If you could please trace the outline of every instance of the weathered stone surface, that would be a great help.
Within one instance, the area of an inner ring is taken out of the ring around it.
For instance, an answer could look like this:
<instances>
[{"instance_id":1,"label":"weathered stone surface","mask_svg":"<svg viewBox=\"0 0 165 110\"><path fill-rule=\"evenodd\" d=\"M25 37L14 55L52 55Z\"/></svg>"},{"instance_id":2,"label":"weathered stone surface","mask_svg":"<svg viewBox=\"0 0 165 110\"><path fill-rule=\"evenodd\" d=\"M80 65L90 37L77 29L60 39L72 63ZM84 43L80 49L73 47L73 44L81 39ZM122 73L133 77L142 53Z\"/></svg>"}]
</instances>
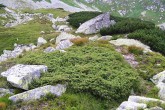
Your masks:
<instances>
[{"instance_id":1,"label":"weathered stone surface","mask_svg":"<svg viewBox=\"0 0 165 110\"><path fill-rule=\"evenodd\" d=\"M136 110L143 109L147 108L147 105L146 104L138 103L129 101L125 101L119 106L120 107L116 109L119 110Z\"/></svg>"},{"instance_id":2,"label":"weathered stone surface","mask_svg":"<svg viewBox=\"0 0 165 110\"><path fill-rule=\"evenodd\" d=\"M38 79L40 76L41 72L46 72L47 70L47 66L41 65L29 65L17 64L6 71L1 73L1 76L6 77L8 82L9 82L15 87L17 87L23 89L28 90L28 84L30 84L34 79Z\"/></svg>"},{"instance_id":3,"label":"weathered stone surface","mask_svg":"<svg viewBox=\"0 0 165 110\"><path fill-rule=\"evenodd\" d=\"M147 110L165 110L163 108L159 107L153 107L149 109Z\"/></svg>"},{"instance_id":4,"label":"weathered stone surface","mask_svg":"<svg viewBox=\"0 0 165 110\"><path fill-rule=\"evenodd\" d=\"M77 37L71 34L65 33L67 32L61 32L61 33L56 39L56 44L57 44L62 41L64 40L68 40L76 38Z\"/></svg>"},{"instance_id":5,"label":"weathered stone surface","mask_svg":"<svg viewBox=\"0 0 165 110\"><path fill-rule=\"evenodd\" d=\"M56 31L69 32L73 29L71 28L67 25L58 25L56 29L58 30Z\"/></svg>"},{"instance_id":6,"label":"weathered stone surface","mask_svg":"<svg viewBox=\"0 0 165 110\"><path fill-rule=\"evenodd\" d=\"M111 25L110 22L110 14L108 13L104 13L106 14L102 14L86 22L81 25L80 26L77 30L76 33L93 34L99 32L101 28L105 27L109 27Z\"/></svg>"},{"instance_id":7,"label":"weathered stone surface","mask_svg":"<svg viewBox=\"0 0 165 110\"><path fill-rule=\"evenodd\" d=\"M69 40L62 40L64 41L59 42L56 47L57 50L62 50L68 48L74 44Z\"/></svg>"},{"instance_id":8,"label":"weathered stone surface","mask_svg":"<svg viewBox=\"0 0 165 110\"><path fill-rule=\"evenodd\" d=\"M17 47L13 48L15 49L11 51L9 50L4 50L2 55L0 57L0 63L9 59L18 57L20 55L25 51L30 51L35 49L37 47L35 45L31 44L29 45L14 45Z\"/></svg>"},{"instance_id":9,"label":"weathered stone surface","mask_svg":"<svg viewBox=\"0 0 165 110\"><path fill-rule=\"evenodd\" d=\"M90 42L91 41L95 41L100 37L96 35L92 37L89 37Z\"/></svg>"},{"instance_id":10,"label":"weathered stone surface","mask_svg":"<svg viewBox=\"0 0 165 110\"><path fill-rule=\"evenodd\" d=\"M39 99L44 96L45 96L49 93L53 94L57 96L61 96L66 90L66 86L65 85L57 84L56 86L46 85L48 86L41 87L31 90L25 92L9 97L9 101L10 100L14 102L21 101L25 101L23 102L28 101L33 101L37 99Z\"/></svg>"},{"instance_id":11,"label":"weathered stone surface","mask_svg":"<svg viewBox=\"0 0 165 110\"><path fill-rule=\"evenodd\" d=\"M144 97L140 96L129 96L128 102L129 101L139 103L144 103L155 102L159 102L165 104L165 102L161 100L157 99Z\"/></svg>"},{"instance_id":12,"label":"weathered stone surface","mask_svg":"<svg viewBox=\"0 0 165 110\"><path fill-rule=\"evenodd\" d=\"M44 38L40 37L39 37L37 42L37 46L40 46L47 43L47 42Z\"/></svg>"},{"instance_id":13,"label":"weathered stone surface","mask_svg":"<svg viewBox=\"0 0 165 110\"><path fill-rule=\"evenodd\" d=\"M156 86L160 89L158 94L159 98L165 101L165 83L163 82L159 82Z\"/></svg>"},{"instance_id":14,"label":"weathered stone surface","mask_svg":"<svg viewBox=\"0 0 165 110\"><path fill-rule=\"evenodd\" d=\"M164 82L165 84L165 71L159 73L156 75L152 77L154 78L151 79L153 83L158 84L160 82Z\"/></svg>"},{"instance_id":15,"label":"weathered stone surface","mask_svg":"<svg viewBox=\"0 0 165 110\"><path fill-rule=\"evenodd\" d=\"M121 38L116 40L111 40L110 43L115 45L118 46L124 46L122 45L130 46L134 46L139 47L145 50L143 51L145 52L153 52L151 51L149 46L145 45L139 41L138 40L130 39L125 39Z\"/></svg>"},{"instance_id":16,"label":"weathered stone surface","mask_svg":"<svg viewBox=\"0 0 165 110\"><path fill-rule=\"evenodd\" d=\"M163 30L165 30L165 23L158 25L159 28Z\"/></svg>"},{"instance_id":17,"label":"weathered stone surface","mask_svg":"<svg viewBox=\"0 0 165 110\"><path fill-rule=\"evenodd\" d=\"M54 52L56 49L52 47L49 47L45 49L44 52L47 53Z\"/></svg>"},{"instance_id":18,"label":"weathered stone surface","mask_svg":"<svg viewBox=\"0 0 165 110\"><path fill-rule=\"evenodd\" d=\"M8 94L13 95L14 94L12 89L8 89L0 88L0 97L4 96Z\"/></svg>"},{"instance_id":19,"label":"weathered stone surface","mask_svg":"<svg viewBox=\"0 0 165 110\"><path fill-rule=\"evenodd\" d=\"M99 38L97 39L99 40L111 40L112 38L112 36L103 36Z\"/></svg>"}]
</instances>

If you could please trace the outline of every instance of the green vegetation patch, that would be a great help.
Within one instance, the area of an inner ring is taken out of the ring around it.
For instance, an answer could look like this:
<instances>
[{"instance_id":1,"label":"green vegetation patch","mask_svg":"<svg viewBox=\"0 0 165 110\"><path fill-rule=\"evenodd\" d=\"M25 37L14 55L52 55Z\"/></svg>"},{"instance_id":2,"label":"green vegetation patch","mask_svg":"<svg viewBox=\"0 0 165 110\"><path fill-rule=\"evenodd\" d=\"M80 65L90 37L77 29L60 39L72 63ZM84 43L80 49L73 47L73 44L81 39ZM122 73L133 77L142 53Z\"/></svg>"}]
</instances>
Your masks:
<instances>
[{"instance_id":1,"label":"green vegetation patch","mask_svg":"<svg viewBox=\"0 0 165 110\"><path fill-rule=\"evenodd\" d=\"M153 29L155 28L155 24L147 21L143 21L139 19L129 18L124 18L122 21L121 19L116 17L117 21L120 21L118 22L113 26L106 28L101 29L100 32L101 35L105 35L120 34L124 34L128 33L133 32L140 29Z\"/></svg>"},{"instance_id":2,"label":"green vegetation patch","mask_svg":"<svg viewBox=\"0 0 165 110\"><path fill-rule=\"evenodd\" d=\"M151 77L152 79L152 77L160 72L162 72L165 68L165 57L158 53L147 53L149 54L137 55L135 56L137 61L139 62L139 66L137 68L138 72L142 78L146 80L150 80Z\"/></svg>"},{"instance_id":3,"label":"green vegetation patch","mask_svg":"<svg viewBox=\"0 0 165 110\"><path fill-rule=\"evenodd\" d=\"M165 55L165 38L164 34L165 36L165 31L163 31L159 29L148 29L150 30L145 29L144 30L140 30L136 31L135 32L128 35L128 38L131 38L139 40L145 44L151 47L152 50L158 52L163 53L161 54Z\"/></svg>"},{"instance_id":4,"label":"green vegetation patch","mask_svg":"<svg viewBox=\"0 0 165 110\"><path fill-rule=\"evenodd\" d=\"M63 83L67 84L67 87L74 90L74 91L81 92L88 92L99 97L105 98L108 99L113 99L117 101L125 99L129 96L131 89L134 88L135 92L138 88L139 83L138 76L138 75L135 70L131 68L129 64L125 62L122 56L113 49L113 47L108 44L92 43L89 44L84 46L74 46L68 49L66 53L55 52L47 54L42 52L35 52L37 53L32 52L28 53L22 58L16 59L17 63L28 64L43 64L48 66L48 73L44 74L43 75L40 79L32 83L31 88L33 88L49 84L54 85L57 83Z\"/></svg>"}]
</instances>

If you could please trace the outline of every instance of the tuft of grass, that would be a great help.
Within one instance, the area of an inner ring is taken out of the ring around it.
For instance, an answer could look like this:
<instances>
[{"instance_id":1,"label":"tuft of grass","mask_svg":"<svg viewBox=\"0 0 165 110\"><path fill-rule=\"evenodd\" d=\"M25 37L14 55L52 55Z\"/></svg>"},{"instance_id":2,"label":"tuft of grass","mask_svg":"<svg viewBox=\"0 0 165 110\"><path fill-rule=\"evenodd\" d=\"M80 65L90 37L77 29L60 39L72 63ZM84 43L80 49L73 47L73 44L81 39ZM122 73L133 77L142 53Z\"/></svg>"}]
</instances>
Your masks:
<instances>
[{"instance_id":1,"label":"tuft of grass","mask_svg":"<svg viewBox=\"0 0 165 110\"><path fill-rule=\"evenodd\" d=\"M89 39L87 38L73 38L75 39L71 39L71 42L75 44L77 46L81 46L89 42Z\"/></svg>"},{"instance_id":2,"label":"tuft of grass","mask_svg":"<svg viewBox=\"0 0 165 110\"><path fill-rule=\"evenodd\" d=\"M128 52L131 53L135 54L136 55L142 55L143 53L143 49L139 47L133 46L129 46L128 48Z\"/></svg>"}]
</instances>

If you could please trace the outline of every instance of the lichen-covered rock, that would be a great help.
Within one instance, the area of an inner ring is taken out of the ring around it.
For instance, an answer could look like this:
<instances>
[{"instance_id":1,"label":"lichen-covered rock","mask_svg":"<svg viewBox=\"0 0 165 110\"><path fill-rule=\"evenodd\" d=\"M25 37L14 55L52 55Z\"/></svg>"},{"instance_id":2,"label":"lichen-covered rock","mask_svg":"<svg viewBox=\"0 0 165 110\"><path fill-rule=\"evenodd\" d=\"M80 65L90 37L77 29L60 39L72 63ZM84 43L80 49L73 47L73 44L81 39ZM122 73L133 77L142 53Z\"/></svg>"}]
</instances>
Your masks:
<instances>
[{"instance_id":1,"label":"lichen-covered rock","mask_svg":"<svg viewBox=\"0 0 165 110\"><path fill-rule=\"evenodd\" d=\"M57 50L62 50L68 48L74 44L69 40L62 40L64 41L59 42L56 47Z\"/></svg>"},{"instance_id":2,"label":"lichen-covered rock","mask_svg":"<svg viewBox=\"0 0 165 110\"><path fill-rule=\"evenodd\" d=\"M4 96L8 94L13 95L14 94L12 89L8 89L0 88L0 97Z\"/></svg>"},{"instance_id":3,"label":"lichen-covered rock","mask_svg":"<svg viewBox=\"0 0 165 110\"><path fill-rule=\"evenodd\" d=\"M87 21L81 25L80 26L77 30L76 33L93 34L99 32L100 30L101 29L105 27L109 27L110 25L110 14L109 13L105 13L103 14L102 14L88 21Z\"/></svg>"},{"instance_id":4,"label":"lichen-covered rock","mask_svg":"<svg viewBox=\"0 0 165 110\"><path fill-rule=\"evenodd\" d=\"M92 37L89 37L90 42L91 41L95 41L100 37L96 35Z\"/></svg>"},{"instance_id":5,"label":"lichen-covered rock","mask_svg":"<svg viewBox=\"0 0 165 110\"><path fill-rule=\"evenodd\" d=\"M1 76L6 77L8 82L9 82L15 87L17 87L23 89L28 90L28 84L30 84L34 79L38 79L40 76L41 72L46 72L47 70L47 66L43 65L29 65L17 64L6 71L1 73Z\"/></svg>"},{"instance_id":6,"label":"lichen-covered rock","mask_svg":"<svg viewBox=\"0 0 165 110\"><path fill-rule=\"evenodd\" d=\"M44 96L45 96L50 93L57 96L61 96L66 90L66 86L64 85L59 84L55 86L48 85L43 87L41 87L27 91L13 96L9 97L9 101L10 100L14 102L21 101L25 101L23 102L28 101L32 101L38 99L39 99Z\"/></svg>"},{"instance_id":7,"label":"lichen-covered rock","mask_svg":"<svg viewBox=\"0 0 165 110\"><path fill-rule=\"evenodd\" d=\"M44 38L40 37L39 37L37 42L37 46L40 46L47 43L47 42Z\"/></svg>"},{"instance_id":8,"label":"lichen-covered rock","mask_svg":"<svg viewBox=\"0 0 165 110\"><path fill-rule=\"evenodd\" d=\"M143 51L145 52L153 52L151 51L149 46L145 45L139 41L137 40L131 39L127 39L121 38L116 40L111 40L110 43L115 45L116 46L124 46L122 45L130 46L134 46L139 47L145 50Z\"/></svg>"},{"instance_id":9,"label":"lichen-covered rock","mask_svg":"<svg viewBox=\"0 0 165 110\"><path fill-rule=\"evenodd\" d=\"M56 44L57 44L64 40L68 40L76 38L77 37L71 34L69 34L65 32L61 32L61 33L56 39Z\"/></svg>"},{"instance_id":10,"label":"lichen-covered rock","mask_svg":"<svg viewBox=\"0 0 165 110\"><path fill-rule=\"evenodd\" d=\"M147 105L146 104L138 103L129 101L125 101L119 106L120 107L116 109L119 110L136 110L143 109L147 108Z\"/></svg>"}]
</instances>

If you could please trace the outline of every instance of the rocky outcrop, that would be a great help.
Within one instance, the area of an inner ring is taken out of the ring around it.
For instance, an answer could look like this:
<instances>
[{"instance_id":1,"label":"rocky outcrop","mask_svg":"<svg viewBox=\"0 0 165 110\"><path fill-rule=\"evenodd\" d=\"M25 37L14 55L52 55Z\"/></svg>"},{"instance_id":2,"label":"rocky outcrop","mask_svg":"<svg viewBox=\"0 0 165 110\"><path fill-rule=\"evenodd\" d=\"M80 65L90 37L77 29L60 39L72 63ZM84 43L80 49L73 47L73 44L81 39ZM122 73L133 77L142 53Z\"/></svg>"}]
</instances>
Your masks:
<instances>
[{"instance_id":1,"label":"rocky outcrop","mask_svg":"<svg viewBox=\"0 0 165 110\"><path fill-rule=\"evenodd\" d=\"M28 90L28 84L29 84L35 79L36 79L40 78L40 74L43 72L46 72L47 70L47 66L43 65L27 65L17 64L6 71L1 73L1 76L6 77L8 82L9 82L15 87L23 89Z\"/></svg>"},{"instance_id":2,"label":"rocky outcrop","mask_svg":"<svg viewBox=\"0 0 165 110\"><path fill-rule=\"evenodd\" d=\"M131 39L127 39L121 38L116 40L111 40L110 43L115 45L116 46L124 46L122 45L130 46L134 46L139 47L145 50L143 51L145 52L153 52L151 51L149 46L145 45L139 41L137 40Z\"/></svg>"},{"instance_id":3,"label":"rocky outcrop","mask_svg":"<svg viewBox=\"0 0 165 110\"><path fill-rule=\"evenodd\" d=\"M81 25L80 26L77 30L76 33L92 34L99 32L101 28L102 29L104 27L109 27L111 25L110 22L110 14L108 13L104 13L106 14L102 14L86 22Z\"/></svg>"},{"instance_id":4,"label":"rocky outcrop","mask_svg":"<svg viewBox=\"0 0 165 110\"><path fill-rule=\"evenodd\" d=\"M47 43L47 42L44 38L40 37L39 36L37 43L37 45L38 47Z\"/></svg>"},{"instance_id":5,"label":"rocky outcrop","mask_svg":"<svg viewBox=\"0 0 165 110\"><path fill-rule=\"evenodd\" d=\"M0 57L0 63L4 61L7 61L9 59L18 57L20 55L25 51L31 51L35 49L36 47L36 46L32 44L28 45L16 45L18 44L14 45L17 46L13 49L15 50L10 51L12 50L4 50L2 55Z\"/></svg>"},{"instance_id":6,"label":"rocky outcrop","mask_svg":"<svg viewBox=\"0 0 165 110\"><path fill-rule=\"evenodd\" d=\"M56 28L57 31L65 32L69 32L73 29L71 28L67 25L58 25Z\"/></svg>"},{"instance_id":7,"label":"rocky outcrop","mask_svg":"<svg viewBox=\"0 0 165 110\"><path fill-rule=\"evenodd\" d=\"M43 87L41 87L27 91L13 96L9 97L9 101L10 100L14 102L23 101L23 102L28 101L33 101L39 99L44 96L45 96L50 93L56 96L61 96L66 90L66 86L64 85L59 84L55 86L48 85Z\"/></svg>"}]
</instances>

